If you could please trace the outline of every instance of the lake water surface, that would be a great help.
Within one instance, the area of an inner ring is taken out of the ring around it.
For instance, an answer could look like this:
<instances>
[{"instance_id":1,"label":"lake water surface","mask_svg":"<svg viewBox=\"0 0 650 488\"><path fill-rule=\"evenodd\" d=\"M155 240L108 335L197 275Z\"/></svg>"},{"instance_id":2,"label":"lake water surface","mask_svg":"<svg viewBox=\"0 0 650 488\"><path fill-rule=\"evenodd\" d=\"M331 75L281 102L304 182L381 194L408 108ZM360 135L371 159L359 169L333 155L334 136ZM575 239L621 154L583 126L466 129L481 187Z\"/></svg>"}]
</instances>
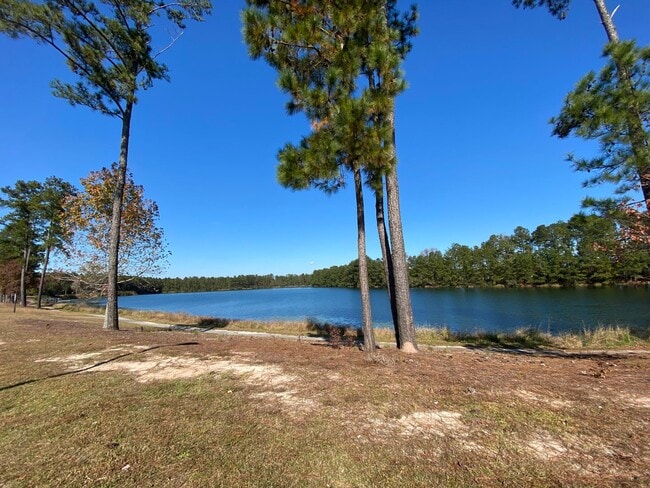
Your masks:
<instances>
[{"instance_id":1,"label":"lake water surface","mask_svg":"<svg viewBox=\"0 0 650 488\"><path fill-rule=\"evenodd\" d=\"M529 325L553 333L569 330L580 330L601 325L628 325L643 329L650 329L650 287L615 287L611 288L545 289L456 289L434 290L415 289L411 292L414 315L417 326L446 326L455 331L509 331ZM274 289L134 296L119 298L120 308L188 313L196 315L235 319L276 320L303 320L309 318L341 325L361 326L360 294L358 290L334 288L288 288ZM372 290L371 296L374 325L392 325L386 290Z\"/></svg>"}]
</instances>

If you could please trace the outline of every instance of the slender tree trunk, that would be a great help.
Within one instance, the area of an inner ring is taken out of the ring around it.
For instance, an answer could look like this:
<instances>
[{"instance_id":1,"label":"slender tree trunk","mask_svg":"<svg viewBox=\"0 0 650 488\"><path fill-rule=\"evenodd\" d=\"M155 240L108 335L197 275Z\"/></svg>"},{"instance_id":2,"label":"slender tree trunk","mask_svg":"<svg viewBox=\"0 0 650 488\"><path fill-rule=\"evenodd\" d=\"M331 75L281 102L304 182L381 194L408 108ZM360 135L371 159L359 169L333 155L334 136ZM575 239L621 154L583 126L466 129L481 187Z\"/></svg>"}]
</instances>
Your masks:
<instances>
[{"instance_id":1,"label":"slender tree trunk","mask_svg":"<svg viewBox=\"0 0 650 488\"><path fill-rule=\"evenodd\" d=\"M370 353L374 352L376 348L372 320L366 251L365 222L362 179L360 169L356 166L353 171L354 175L357 215L358 247L359 275L359 279L362 307L362 328L364 340L364 351Z\"/></svg>"},{"instance_id":2,"label":"slender tree trunk","mask_svg":"<svg viewBox=\"0 0 650 488\"><path fill-rule=\"evenodd\" d=\"M650 144L648 135L644 129L643 120L638 107L630 107L630 112L626 118L632 150L636 161L637 173L639 176L640 184L647 212L650 213ZM605 0L593 0L606 33L609 43L619 43L620 39L615 25L605 3ZM617 69L620 81L633 93L635 89L628 71L623 67L614 59Z\"/></svg>"},{"instance_id":3,"label":"slender tree trunk","mask_svg":"<svg viewBox=\"0 0 650 488\"><path fill-rule=\"evenodd\" d=\"M379 187L375 191L375 207L377 227L382 256L385 277L388 295L394 327L395 336L398 347L400 343L399 328L399 317L397 313L397 307L395 299L395 284L393 270L392 256L388 232L385 223L384 200L384 187L382 178L379 183Z\"/></svg>"},{"instance_id":4,"label":"slender tree trunk","mask_svg":"<svg viewBox=\"0 0 650 488\"><path fill-rule=\"evenodd\" d=\"M27 307L26 284L26 276L29 265L29 262L31 254L31 248L29 245L24 248L23 253L23 261L21 269L20 283L21 307Z\"/></svg>"},{"instance_id":5,"label":"slender tree trunk","mask_svg":"<svg viewBox=\"0 0 650 488\"><path fill-rule=\"evenodd\" d=\"M390 243L390 239L388 231L386 227L385 218L384 191L384 176L375 177L375 205L376 221L381 251L388 297L391 309L396 345L400 347L400 337L399 316L397 312L397 307L395 291L395 284L392 253ZM369 86L372 90L376 90L375 72L371 72L367 74ZM375 124L379 124L379 116L374 114L373 121Z\"/></svg>"},{"instance_id":6,"label":"slender tree trunk","mask_svg":"<svg viewBox=\"0 0 650 488\"><path fill-rule=\"evenodd\" d=\"M603 26L606 32L609 42L619 42L619 37L615 26L612 18L608 11L604 0L594 0L594 3L598 11Z\"/></svg>"},{"instance_id":7,"label":"slender tree trunk","mask_svg":"<svg viewBox=\"0 0 650 488\"><path fill-rule=\"evenodd\" d=\"M42 295L44 287L46 273L49 261L49 258L51 250L51 246L47 245L41 275L39 282L37 302L37 308L40 309L42 302Z\"/></svg>"},{"instance_id":8,"label":"slender tree trunk","mask_svg":"<svg viewBox=\"0 0 650 488\"><path fill-rule=\"evenodd\" d=\"M118 279L119 250L121 221L124 191L127 171L130 128L133 102L128 100L122 120L122 127L120 151L120 157L116 177L116 185L113 197L112 217L110 235L108 273L107 304L103 329L119 330L118 299L117 291Z\"/></svg>"},{"instance_id":9,"label":"slender tree trunk","mask_svg":"<svg viewBox=\"0 0 650 488\"><path fill-rule=\"evenodd\" d=\"M395 298L397 307L399 334L399 348L405 352L412 353L417 351L417 346L410 294L407 260L405 249L401 216L399 190L397 174L397 161L395 147L394 103L388 113L387 121L392 129L392 141L391 148L394 165L386 175L386 188L388 208L390 239L395 286Z\"/></svg>"}]
</instances>

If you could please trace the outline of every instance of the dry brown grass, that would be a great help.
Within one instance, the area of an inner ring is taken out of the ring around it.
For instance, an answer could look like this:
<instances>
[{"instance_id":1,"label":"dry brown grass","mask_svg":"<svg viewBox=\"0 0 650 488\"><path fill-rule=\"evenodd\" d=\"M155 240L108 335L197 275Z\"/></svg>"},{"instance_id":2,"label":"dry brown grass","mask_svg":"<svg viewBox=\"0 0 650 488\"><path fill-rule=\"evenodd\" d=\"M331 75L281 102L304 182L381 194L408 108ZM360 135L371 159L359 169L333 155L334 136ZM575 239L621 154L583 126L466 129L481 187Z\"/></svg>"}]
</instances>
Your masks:
<instances>
[{"instance_id":1,"label":"dry brown grass","mask_svg":"<svg viewBox=\"0 0 650 488\"><path fill-rule=\"evenodd\" d=\"M336 487L381 486L646 486L650 482L650 357L643 352L610 354L501 351L491 349L435 350L407 356L389 348L369 356L352 347L332 347L326 343L143 329L133 322L117 332L101 331L101 318L58 311L0 308L0 486L293 486Z\"/></svg>"}]
</instances>

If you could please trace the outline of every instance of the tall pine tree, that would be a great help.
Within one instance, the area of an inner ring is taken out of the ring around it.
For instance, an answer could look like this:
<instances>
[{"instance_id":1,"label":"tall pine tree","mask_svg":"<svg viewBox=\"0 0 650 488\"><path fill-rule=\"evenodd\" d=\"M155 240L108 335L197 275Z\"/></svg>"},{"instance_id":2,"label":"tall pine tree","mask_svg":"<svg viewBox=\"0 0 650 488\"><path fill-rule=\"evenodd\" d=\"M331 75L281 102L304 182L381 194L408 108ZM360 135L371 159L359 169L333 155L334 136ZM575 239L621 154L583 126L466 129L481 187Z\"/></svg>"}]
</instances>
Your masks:
<instances>
[{"instance_id":1,"label":"tall pine tree","mask_svg":"<svg viewBox=\"0 0 650 488\"><path fill-rule=\"evenodd\" d=\"M37 181L28 181L18 180L13 187L7 186L0 189L4 196L0 198L0 206L5 208L9 211L0 219L0 223L3 227L2 232L2 239L6 241L6 246L14 251L16 257L20 255L20 303L22 307L27 307L27 284L33 271L36 267L38 246L41 238L42 206L42 199L43 185Z\"/></svg>"},{"instance_id":2,"label":"tall pine tree","mask_svg":"<svg viewBox=\"0 0 650 488\"><path fill-rule=\"evenodd\" d=\"M249 1L249 8L244 14L245 34L253 58L263 57L280 72L280 87L292 97L288 105L291 114L302 110L312 122L312 134L304 138L299 146L288 145L280 152L278 174L281 183L292 188L318 187L328 192L335 191L343 184L345 171L350 171L354 178L358 220L359 276L364 314L364 329L368 330L370 319L365 249L365 228L363 214L362 173L366 174L377 194L383 197L382 178L394 169L394 151L391 118L392 100L405 85L399 76L400 55L396 52L394 40L403 33L389 29L389 20L385 2L303 2L299 3ZM377 196L377 218L383 216L383 201ZM407 307L410 313L410 298L406 279ZM414 333L412 342L404 349L415 350ZM396 235L401 236L401 225Z\"/></svg>"},{"instance_id":3,"label":"tall pine tree","mask_svg":"<svg viewBox=\"0 0 650 488\"><path fill-rule=\"evenodd\" d=\"M38 289L37 302L37 308L41 308L42 297L51 253L54 250L63 250L70 237L64 229L63 223L66 199L73 196L76 192L75 188L69 183L57 177L48 177L43 185L41 195L41 213L43 225L43 240L44 256L41 265L41 272Z\"/></svg>"},{"instance_id":4,"label":"tall pine tree","mask_svg":"<svg viewBox=\"0 0 650 488\"><path fill-rule=\"evenodd\" d=\"M247 40L252 46L251 53L261 43L266 43L270 38L276 47L264 52L266 59L280 70L280 85L292 97L289 106L291 112L303 111L312 122L312 134L303 138L299 147L289 144L279 153L278 177L281 184L292 189L301 189L313 186L330 193L339 189L344 183L343 175L346 170L353 172L356 198L359 273L362 307L362 325L365 351L372 352L375 348L371 311L367 267L365 225L363 198L362 167L368 132L366 124L367 114L366 99L356 96L359 61L354 52L354 38L359 18L365 14L361 2L350 2L339 8L324 1L292 6L279 5L269 1L265 8L249 9L245 16ZM273 37L273 27L282 35Z\"/></svg>"},{"instance_id":5,"label":"tall pine tree","mask_svg":"<svg viewBox=\"0 0 650 488\"><path fill-rule=\"evenodd\" d=\"M185 0L181 2L169 2L150 0L50 0L46 2L26 0L4 0L0 5L0 30L15 38L28 37L40 43L49 45L63 55L70 69L80 80L74 84L53 80L54 95L69 100L72 105L84 105L103 114L117 118L122 122L118 164L113 202L108 273L108 292L104 329L119 329L117 291L121 215L127 171L132 112L137 100L137 91L149 89L155 80L168 78L166 66L158 61L158 55L166 49L155 50L152 35L155 25L154 19L164 16L179 30L184 29L186 19L199 20L212 9L210 0ZM178 34L167 48L178 38Z\"/></svg>"}]
</instances>

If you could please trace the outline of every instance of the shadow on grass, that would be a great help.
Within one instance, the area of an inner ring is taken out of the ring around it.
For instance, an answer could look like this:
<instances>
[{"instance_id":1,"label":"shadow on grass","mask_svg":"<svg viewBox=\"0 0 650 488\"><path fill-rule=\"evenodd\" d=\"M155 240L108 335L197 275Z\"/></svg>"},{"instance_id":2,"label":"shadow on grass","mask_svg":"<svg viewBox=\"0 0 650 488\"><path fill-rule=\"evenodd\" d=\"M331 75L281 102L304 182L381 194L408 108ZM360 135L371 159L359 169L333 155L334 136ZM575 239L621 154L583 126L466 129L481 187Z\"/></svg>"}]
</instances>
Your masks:
<instances>
[{"instance_id":1,"label":"shadow on grass","mask_svg":"<svg viewBox=\"0 0 650 488\"><path fill-rule=\"evenodd\" d=\"M182 329L183 328L199 328L206 332L215 329L222 329L235 322L235 320L218 318L201 318L197 323L193 324L175 324L174 327Z\"/></svg>"},{"instance_id":2,"label":"shadow on grass","mask_svg":"<svg viewBox=\"0 0 650 488\"><path fill-rule=\"evenodd\" d=\"M194 341L190 342L185 342L174 344L168 344L153 346L146 349L121 354L109 359L101 361L86 367L78 369L50 375L40 378L31 379L5 386L0 387L0 391L3 391L26 385L40 382L45 380L76 374L94 369L105 364L117 361L126 357L142 354L154 350L166 347L173 347L199 345L199 343Z\"/></svg>"},{"instance_id":3,"label":"shadow on grass","mask_svg":"<svg viewBox=\"0 0 650 488\"><path fill-rule=\"evenodd\" d=\"M451 341L463 343L464 346L471 348L494 348L494 347L506 349L546 349L556 347L551 338L546 334L542 333L539 329L531 328L525 328L512 333L482 332L467 333L463 332L453 332L449 338Z\"/></svg>"},{"instance_id":4,"label":"shadow on grass","mask_svg":"<svg viewBox=\"0 0 650 488\"><path fill-rule=\"evenodd\" d=\"M518 330L512 333L488 333L484 332L466 333L456 332L451 335L450 340L462 343L463 346L469 349L483 349L507 353L522 355L556 357L567 357L580 359L599 358L619 358L627 354L613 350L597 350L628 345L635 346L635 339L647 340L647 334L640 331L633 333L626 329L627 336L615 343L602 345L598 343L591 342L593 335L598 334L600 330L584 332L572 336L583 342L581 347L591 347L595 350L564 350L563 346L558 345L558 338L543 332L535 328L528 328Z\"/></svg>"},{"instance_id":5,"label":"shadow on grass","mask_svg":"<svg viewBox=\"0 0 650 488\"><path fill-rule=\"evenodd\" d=\"M198 322L197 327L203 328L207 330L211 330L217 328L224 328L234 322L234 320L218 318L203 318Z\"/></svg>"},{"instance_id":6,"label":"shadow on grass","mask_svg":"<svg viewBox=\"0 0 650 488\"><path fill-rule=\"evenodd\" d=\"M307 321L307 327L310 336L324 338L331 347L339 348L344 346L351 347L357 347L363 344L363 335L361 330L355 327L336 325L310 318Z\"/></svg>"}]
</instances>

